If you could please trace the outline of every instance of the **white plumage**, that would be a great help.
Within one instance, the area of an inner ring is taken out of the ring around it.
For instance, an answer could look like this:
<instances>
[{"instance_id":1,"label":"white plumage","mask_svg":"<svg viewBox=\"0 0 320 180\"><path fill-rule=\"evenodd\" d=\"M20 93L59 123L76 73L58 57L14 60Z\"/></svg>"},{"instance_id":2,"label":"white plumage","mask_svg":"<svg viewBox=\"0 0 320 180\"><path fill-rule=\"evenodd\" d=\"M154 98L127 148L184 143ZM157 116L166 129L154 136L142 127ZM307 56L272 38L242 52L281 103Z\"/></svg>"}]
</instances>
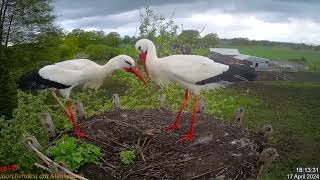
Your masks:
<instances>
[{"instance_id":1,"label":"white plumage","mask_svg":"<svg viewBox=\"0 0 320 180\"><path fill-rule=\"evenodd\" d=\"M79 139L86 135L79 130L79 129L73 115L71 101L69 97L71 90L75 87L79 85L83 85L88 88L98 89L103 83L106 76L113 73L114 71L123 69L128 72L134 73L137 77L145 83L145 82L141 74L135 66L134 60L130 57L126 55L120 55L111 59L104 65L100 65L90 60L86 59L79 59L69 60L45 66L38 71L29 72L21 77L18 84L20 89L25 90L39 90L49 88L56 88L63 97L67 99L67 107L65 111L70 121L72 122L75 133ZM64 107L58 98L54 95L64 109Z\"/></svg>"},{"instance_id":2,"label":"white plumage","mask_svg":"<svg viewBox=\"0 0 320 180\"><path fill-rule=\"evenodd\" d=\"M156 48L152 41L146 39L142 39L137 42L135 46L139 54L140 59L149 77L157 84L162 87L163 87L173 82L185 88L185 97L179 112L176 117L176 120L171 124L167 130L172 130L177 129L180 121L182 109L186 106L190 90L194 94L193 111L192 120L188 134L183 137L183 140L192 140L193 134L193 128L196 118L196 114L198 102L197 96L200 95L201 90L208 90L225 86L220 82L227 81L233 81L246 80L255 77L251 72L251 70L246 69L238 65L233 65L231 66L215 62L212 60L206 57L195 55L175 55L159 58L157 57Z\"/></svg>"},{"instance_id":3,"label":"white plumage","mask_svg":"<svg viewBox=\"0 0 320 180\"><path fill-rule=\"evenodd\" d=\"M224 64L214 62L214 61L206 57L195 55L175 55L159 58L156 55L156 50L154 45L150 40L142 39L136 43L136 48L140 47L143 52L144 48L147 51L145 64L146 64L145 70L146 69L150 78L157 84L162 87L163 87L172 82L175 82L179 85L185 88L190 90L193 94L198 95L200 94L201 90L205 90L212 89L217 87L221 87L222 84L217 83L213 83L204 85L197 85L195 83L221 74L229 69L229 66Z\"/></svg>"},{"instance_id":4,"label":"white plumage","mask_svg":"<svg viewBox=\"0 0 320 180\"><path fill-rule=\"evenodd\" d=\"M70 92L75 86L79 85L83 85L88 88L97 89L102 85L107 75L112 74L116 70L126 68L134 67L136 62L130 57L125 55L121 55L115 57L111 59L104 65L100 65L90 60L86 59L79 59L69 60L57 63L50 65L44 67L39 70L39 74L42 78L59 83L64 85L71 86L64 89L59 89L60 94L67 99L69 98ZM129 62L130 64L126 63L125 61Z\"/></svg>"}]
</instances>

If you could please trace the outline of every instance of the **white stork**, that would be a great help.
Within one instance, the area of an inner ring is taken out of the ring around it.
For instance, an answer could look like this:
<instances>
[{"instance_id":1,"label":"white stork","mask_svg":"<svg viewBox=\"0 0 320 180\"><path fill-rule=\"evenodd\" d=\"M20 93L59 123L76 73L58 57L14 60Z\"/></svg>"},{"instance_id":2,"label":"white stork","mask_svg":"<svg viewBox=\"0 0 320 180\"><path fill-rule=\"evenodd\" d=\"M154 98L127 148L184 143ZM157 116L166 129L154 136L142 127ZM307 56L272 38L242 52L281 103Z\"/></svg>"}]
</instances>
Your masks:
<instances>
[{"instance_id":1,"label":"white stork","mask_svg":"<svg viewBox=\"0 0 320 180\"><path fill-rule=\"evenodd\" d=\"M136 68L134 60L130 57L126 55L120 55L111 59L104 65L100 65L90 60L86 59L79 59L69 60L61 62L46 66L37 71L33 71L26 74L20 77L18 84L18 88L25 90L39 90L43 89L52 88L58 89L59 93L67 100L67 108L64 109L69 119L73 125L74 132L79 139L86 135L80 131L75 120L72 110L72 105L71 100L69 96L72 89L79 85L83 85L88 88L97 89L102 85L104 80L106 76L113 73L114 71L122 69L126 71L134 74L142 81L146 84L141 74L137 68ZM56 97L55 97L58 101L60 100ZM60 103L63 107L64 108L63 104Z\"/></svg>"},{"instance_id":2,"label":"white stork","mask_svg":"<svg viewBox=\"0 0 320 180\"><path fill-rule=\"evenodd\" d=\"M183 136L183 141L192 141L194 124L196 120L196 114L198 102L197 96L199 96L201 91L204 90L214 89L219 87L223 87L223 82L229 81L230 82L254 80L256 76L252 69L244 66L233 64L235 65L227 65L215 62L212 60L206 57L195 55L174 55L161 58L157 58L156 48L153 42L147 39L140 39L135 45L138 52L141 62L144 66L144 68L150 78L157 84L162 87L163 87L172 82L174 82L186 89L184 100L175 120L166 130L173 130L178 128L181 116L181 113L187 103L189 91L194 95L192 119L188 134Z\"/></svg>"}]
</instances>

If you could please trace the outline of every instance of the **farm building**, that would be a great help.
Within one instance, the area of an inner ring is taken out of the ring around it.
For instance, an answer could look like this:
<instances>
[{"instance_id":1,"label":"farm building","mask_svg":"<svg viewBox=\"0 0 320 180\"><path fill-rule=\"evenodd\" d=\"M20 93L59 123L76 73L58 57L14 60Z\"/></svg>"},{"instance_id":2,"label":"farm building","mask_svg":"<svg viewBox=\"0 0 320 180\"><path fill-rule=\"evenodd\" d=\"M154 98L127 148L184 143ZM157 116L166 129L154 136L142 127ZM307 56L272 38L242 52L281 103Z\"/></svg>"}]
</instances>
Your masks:
<instances>
[{"instance_id":1,"label":"farm building","mask_svg":"<svg viewBox=\"0 0 320 180\"><path fill-rule=\"evenodd\" d=\"M244 60L250 62L255 69L257 70L261 70L265 69L269 67L270 60L265 58L253 56L240 54L240 55L234 57L235 59Z\"/></svg>"},{"instance_id":2,"label":"farm building","mask_svg":"<svg viewBox=\"0 0 320 180\"><path fill-rule=\"evenodd\" d=\"M261 70L269 67L269 60L267 59L253 56L240 54L241 53L237 50L239 49L223 48L210 48L209 51L209 58L213 59L218 62L226 64L243 64L254 67L257 70Z\"/></svg>"},{"instance_id":3,"label":"farm building","mask_svg":"<svg viewBox=\"0 0 320 180\"><path fill-rule=\"evenodd\" d=\"M271 66L275 66L280 68L283 71L290 72L307 71L308 71L308 66L307 64L302 62L300 63L296 62L280 61L271 61L270 64Z\"/></svg>"},{"instance_id":4,"label":"farm building","mask_svg":"<svg viewBox=\"0 0 320 180\"><path fill-rule=\"evenodd\" d=\"M214 60L214 61L226 64L243 64L254 67L256 71L278 71L291 72L304 71L308 71L308 66L304 63L285 61L275 61L260 57L242 54L237 50L239 49L229 48L210 48L209 51L208 57Z\"/></svg>"},{"instance_id":5,"label":"farm building","mask_svg":"<svg viewBox=\"0 0 320 180\"><path fill-rule=\"evenodd\" d=\"M226 56L235 56L240 55L240 51L239 53L238 49L226 48L209 48L209 53L216 54L218 54Z\"/></svg>"},{"instance_id":6,"label":"farm building","mask_svg":"<svg viewBox=\"0 0 320 180\"><path fill-rule=\"evenodd\" d=\"M212 51L211 49L224 49L222 48L210 48L210 51L208 55L209 58L215 60L213 61L225 64L245 64L249 66L252 65L249 62L240 60L233 57L234 56L239 53L238 50L234 51L217 50ZM219 54L222 53L224 54ZM232 53L233 55L231 55ZM219 52L221 53L218 53Z\"/></svg>"}]
</instances>

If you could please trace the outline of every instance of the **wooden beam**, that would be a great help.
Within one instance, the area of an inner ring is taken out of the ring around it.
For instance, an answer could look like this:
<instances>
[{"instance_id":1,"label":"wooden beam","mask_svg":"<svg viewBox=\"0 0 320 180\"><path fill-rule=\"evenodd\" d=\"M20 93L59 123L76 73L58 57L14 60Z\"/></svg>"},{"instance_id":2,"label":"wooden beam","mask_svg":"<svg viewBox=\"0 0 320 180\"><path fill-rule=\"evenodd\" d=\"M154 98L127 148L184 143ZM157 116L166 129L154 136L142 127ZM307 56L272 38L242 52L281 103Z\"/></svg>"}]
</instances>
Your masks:
<instances>
[{"instance_id":1,"label":"wooden beam","mask_svg":"<svg viewBox=\"0 0 320 180\"><path fill-rule=\"evenodd\" d=\"M121 109L120 99L118 94L113 94L112 99L112 105L113 109Z\"/></svg>"},{"instance_id":2,"label":"wooden beam","mask_svg":"<svg viewBox=\"0 0 320 180\"><path fill-rule=\"evenodd\" d=\"M56 136L56 132L55 127L53 123L52 119L49 113L48 112L44 112L40 114L40 121L45 132L49 138L54 138Z\"/></svg>"},{"instance_id":3,"label":"wooden beam","mask_svg":"<svg viewBox=\"0 0 320 180\"><path fill-rule=\"evenodd\" d=\"M244 116L244 110L241 108L237 108L234 113L234 124L235 124L239 126L241 126Z\"/></svg>"}]
</instances>

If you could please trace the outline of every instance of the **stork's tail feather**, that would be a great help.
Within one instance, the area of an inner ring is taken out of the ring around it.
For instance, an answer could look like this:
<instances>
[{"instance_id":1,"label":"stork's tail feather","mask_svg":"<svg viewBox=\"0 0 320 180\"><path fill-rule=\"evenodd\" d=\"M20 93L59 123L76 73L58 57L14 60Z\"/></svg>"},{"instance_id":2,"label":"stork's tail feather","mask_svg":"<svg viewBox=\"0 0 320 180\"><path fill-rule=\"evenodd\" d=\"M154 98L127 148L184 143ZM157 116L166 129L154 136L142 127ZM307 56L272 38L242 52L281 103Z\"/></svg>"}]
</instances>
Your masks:
<instances>
[{"instance_id":1,"label":"stork's tail feather","mask_svg":"<svg viewBox=\"0 0 320 180\"><path fill-rule=\"evenodd\" d=\"M255 73L254 68L246 66L247 65L231 64L229 66L229 70L226 72L228 76L225 80L226 81L232 82L247 81L253 81L257 78L257 74Z\"/></svg>"},{"instance_id":2,"label":"stork's tail feather","mask_svg":"<svg viewBox=\"0 0 320 180\"><path fill-rule=\"evenodd\" d=\"M196 85L207 85L211 83L222 83L223 85L227 85L228 83L245 81L253 81L255 80L257 76L254 70L254 68L246 66L247 65L231 64L229 66L228 70L217 76L211 77L207 79L197 82L196 81Z\"/></svg>"},{"instance_id":3,"label":"stork's tail feather","mask_svg":"<svg viewBox=\"0 0 320 180\"><path fill-rule=\"evenodd\" d=\"M39 90L49 88L43 82L43 78L39 75L38 71L33 71L25 74L20 77L17 83L18 88L24 91L31 90Z\"/></svg>"}]
</instances>

